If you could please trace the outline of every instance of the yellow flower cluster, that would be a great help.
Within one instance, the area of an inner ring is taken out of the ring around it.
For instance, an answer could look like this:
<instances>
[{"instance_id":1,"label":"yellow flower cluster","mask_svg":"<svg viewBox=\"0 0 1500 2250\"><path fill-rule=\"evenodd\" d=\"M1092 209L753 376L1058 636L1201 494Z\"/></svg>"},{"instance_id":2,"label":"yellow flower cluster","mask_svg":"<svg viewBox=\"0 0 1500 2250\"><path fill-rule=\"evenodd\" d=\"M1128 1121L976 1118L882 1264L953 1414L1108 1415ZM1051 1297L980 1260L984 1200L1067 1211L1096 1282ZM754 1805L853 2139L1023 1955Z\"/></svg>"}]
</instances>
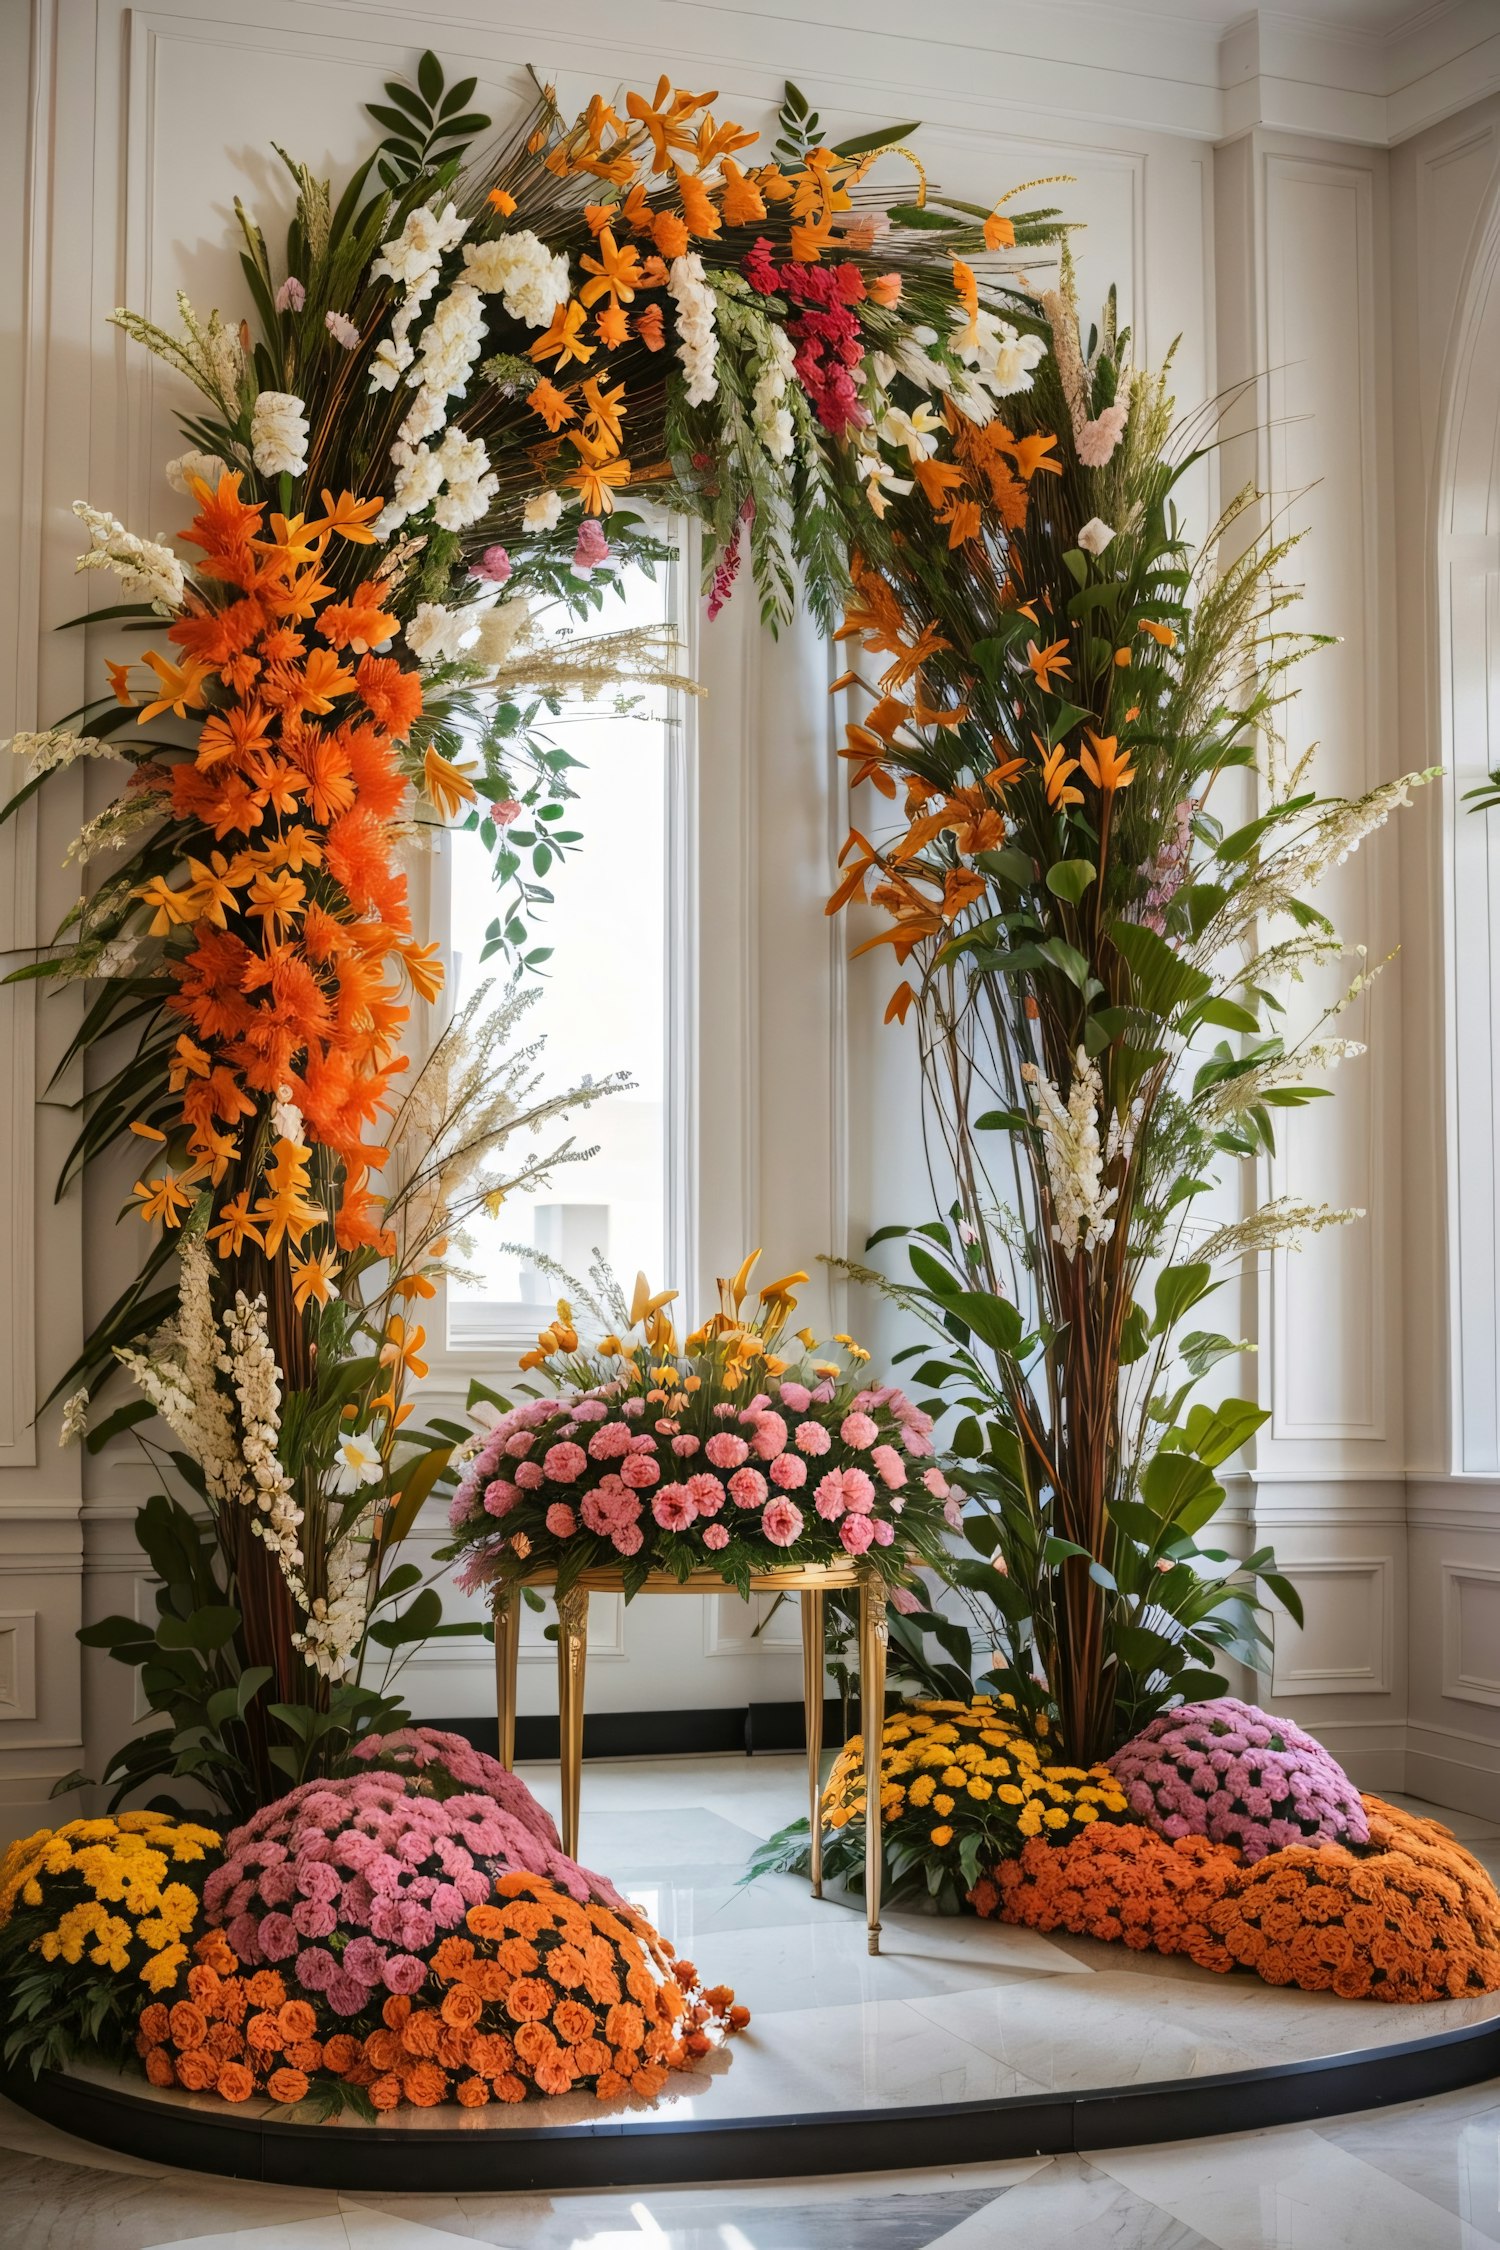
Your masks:
<instances>
[{"instance_id":1,"label":"yellow flower cluster","mask_svg":"<svg viewBox=\"0 0 1500 2250\"><path fill-rule=\"evenodd\" d=\"M1127 1816L1126 1798L1108 1769L1047 1762L1046 1719L1036 1721L1037 1741L1020 1731L1014 1699L1005 1695L962 1702L923 1701L906 1706L884 1723L880 1760L881 1813L889 1845L905 1845L911 1857L959 1856L968 1837L979 1837L983 1868L1018 1852L1032 1837L1060 1843L1100 1819ZM847 1744L832 1770L822 1801L824 1822L839 1830L866 1815L862 1741L857 1737Z\"/></svg>"},{"instance_id":2,"label":"yellow flower cluster","mask_svg":"<svg viewBox=\"0 0 1500 2250\"><path fill-rule=\"evenodd\" d=\"M74 1820L55 1830L41 1830L13 1845L0 1863L0 1926L21 1909L58 1909L57 1920L34 1941L43 1959L76 1967L84 1957L120 1976L134 1968L153 1994L169 1990L189 1960L186 1940L201 1910L198 1894L189 1883L171 1879L174 1867L201 1861L221 1840L216 1830L150 1811L128 1811L112 1817Z\"/></svg>"}]
</instances>

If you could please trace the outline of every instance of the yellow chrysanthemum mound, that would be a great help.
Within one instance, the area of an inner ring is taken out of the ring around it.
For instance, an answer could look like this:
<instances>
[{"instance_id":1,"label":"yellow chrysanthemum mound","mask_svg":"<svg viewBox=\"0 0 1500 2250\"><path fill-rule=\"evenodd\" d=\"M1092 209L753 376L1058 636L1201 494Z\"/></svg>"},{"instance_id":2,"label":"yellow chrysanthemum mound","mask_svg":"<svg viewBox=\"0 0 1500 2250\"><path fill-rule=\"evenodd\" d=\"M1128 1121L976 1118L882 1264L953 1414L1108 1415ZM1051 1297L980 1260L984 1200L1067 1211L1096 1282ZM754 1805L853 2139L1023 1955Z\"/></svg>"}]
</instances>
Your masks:
<instances>
[{"instance_id":1,"label":"yellow chrysanthemum mound","mask_svg":"<svg viewBox=\"0 0 1500 2250\"><path fill-rule=\"evenodd\" d=\"M12 1845L0 1865L0 1973L13 1978L38 1962L49 1965L60 1979L84 1963L138 1980L154 1995L170 1990L189 1963L188 1941L200 1914L201 1877L222 1839L215 1830L153 1811L127 1811L114 1816L71 1821L54 1830L42 1830Z\"/></svg>"},{"instance_id":2,"label":"yellow chrysanthemum mound","mask_svg":"<svg viewBox=\"0 0 1500 2250\"><path fill-rule=\"evenodd\" d=\"M1038 1721L1036 1741L1016 1723L1014 1699L1005 1696L961 1702L922 1701L906 1706L885 1721L879 1766L881 1809L887 1863L896 1882L920 1866L928 1889L936 1893L950 1880L965 1893L981 1872L1019 1853L1031 1838L1061 1843L1099 1821L1129 1819L1126 1797L1110 1772L1100 1765L1087 1769L1048 1761L1045 1719ZM862 1741L857 1736L844 1747L825 1787L821 1806L825 1825L850 1836L862 1829L866 1809Z\"/></svg>"}]
</instances>

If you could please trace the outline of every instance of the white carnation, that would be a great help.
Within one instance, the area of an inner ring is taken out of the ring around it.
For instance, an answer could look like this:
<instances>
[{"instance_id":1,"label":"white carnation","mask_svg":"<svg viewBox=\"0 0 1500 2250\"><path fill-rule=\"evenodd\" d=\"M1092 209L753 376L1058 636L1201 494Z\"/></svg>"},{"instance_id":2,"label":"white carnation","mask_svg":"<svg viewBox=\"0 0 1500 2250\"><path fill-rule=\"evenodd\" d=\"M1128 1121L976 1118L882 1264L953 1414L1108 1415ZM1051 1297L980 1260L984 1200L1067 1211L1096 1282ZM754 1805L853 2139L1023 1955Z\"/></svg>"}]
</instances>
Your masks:
<instances>
[{"instance_id":1,"label":"white carnation","mask_svg":"<svg viewBox=\"0 0 1500 2250\"><path fill-rule=\"evenodd\" d=\"M255 468L266 478L286 474L297 478L306 471L309 424L302 399L292 394L263 390L256 398L252 412L251 439Z\"/></svg>"},{"instance_id":2,"label":"white carnation","mask_svg":"<svg viewBox=\"0 0 1500 2250\"><path fill-rule=\"evenodd\" d=\"M500 295L510 317L531 328L547 328L558 308L567 301L571 289L567 256L552 253L536 235L523 229L478 243L466 244L463 255L466 280L484 295Z\"/></svg>"},{"instance_id":3,"label":"white carnation","mask_svg":"<svg viewBox=\"0 0 1500 2250\"><path fill-rule=\"evenodd\" d=\"M523 526L527 531L542 532L554 529L561 517L563 506L562 495L555 490L549 489L528 498L523 509Z\"/></svg>"},{"instance_id":4,"label":"white carnation","mask_svg":"<svg viewBox=\"0 0 1500 2250\"><path fill-rule=\"evenodd\" d=\"M219 481L227 471L227 465L219 456L201 451L195 448L189 448L165 465L165 476L170 486L176 491L187 496L190 492L191 480L196 479L216 488Z\"/></svg>"},{"instance_id":5,"label":"white carnation","mask_svg":"<svg viewBox=\"0 0 1500 2250\"><path fill-rule=\"evenodd\" d=\"M458 659L477 634L477 624L471 614L436 603L426 602L419 605L414 616L405 629L405 640L422 666Z\"/></svg>"}]
</instances>

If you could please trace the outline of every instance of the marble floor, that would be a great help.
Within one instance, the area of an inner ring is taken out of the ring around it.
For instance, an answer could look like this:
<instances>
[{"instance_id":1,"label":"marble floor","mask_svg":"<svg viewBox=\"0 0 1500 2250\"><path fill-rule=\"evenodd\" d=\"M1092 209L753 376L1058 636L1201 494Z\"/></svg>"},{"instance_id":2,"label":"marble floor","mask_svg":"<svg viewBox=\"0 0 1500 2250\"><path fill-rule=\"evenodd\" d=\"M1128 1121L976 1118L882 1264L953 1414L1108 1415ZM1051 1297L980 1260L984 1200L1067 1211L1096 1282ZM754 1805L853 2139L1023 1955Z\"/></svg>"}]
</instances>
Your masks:
<instances>
[{"instance_id":1,"label":"marble floor","mask_svg":"<svg viewBox=\"0 0 1500 2250\"><path fill-rule=\"evenodd\" d=\"M1500 2243L1500 2084L1385 2111L1215 2140L933 2172L618 2192L511 2196L447 2192L439 2175L426 2194L323 2193L197 2176L95 2149L0 2103L0 2245L9 2250L419 2250L474 2242L524 2250L1045 2250L1077 2243L1126 2250L1460 2250ZM582 1857L608 1870L712 1980L732 1982L756 2014L749 2034L671 2097L682 2114L701 2116L874 2106L1206 2073L1415 2033L1415 2011L1338 2003L1207 1976L1188 1965L961 1920L888 1915L884 1958L869 1961L858 1903L814 1902L788 1877L739 1888L737 1880L752 1844L801 1809L800 1760L728 1758L593 1765L585 1771ZM1500 1824L1440 1813L1500 1877ZM1422 2011L1422 2028L1465 2019L1472 2003ZM555 1798L555 1768L526 1772L542 1798Z\"/></svg>"}]
</instances>

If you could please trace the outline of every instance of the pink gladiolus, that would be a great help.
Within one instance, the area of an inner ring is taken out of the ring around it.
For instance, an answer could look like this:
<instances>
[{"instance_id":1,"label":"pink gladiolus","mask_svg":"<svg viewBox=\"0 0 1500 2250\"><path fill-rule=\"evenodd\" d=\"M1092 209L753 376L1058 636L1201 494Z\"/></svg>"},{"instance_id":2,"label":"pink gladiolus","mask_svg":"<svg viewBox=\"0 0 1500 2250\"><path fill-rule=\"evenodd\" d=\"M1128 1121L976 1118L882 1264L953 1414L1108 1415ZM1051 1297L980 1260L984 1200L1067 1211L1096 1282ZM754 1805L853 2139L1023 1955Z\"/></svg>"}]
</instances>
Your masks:
<instances>
[{"instance_id":1,"label":"pink gladiolus","mask_svg":"<svg viewBox=\"0 0 1500 2250\"><path fill-rule=\"evenodd\" d=\"M783 1496L773 1500L766 1506L761 1519L761 1528L766 1538L775 1545L789 1548L802 1533L804 1519L801 1510L789 1499Z\"/></svg>"},{"instance_id":2,"label":"pink gladiolus","mask_svg":"<svg viewBox=\"0 0 1500 2250\"><path fill-rule=\"evenodd\" d=\"M890 1587L888 1597L891 1604L900 1614L907 1615L915 1614L923 1607L923 1603L911 1589L901 1585Z\"/></svg>"}]
</instances>

